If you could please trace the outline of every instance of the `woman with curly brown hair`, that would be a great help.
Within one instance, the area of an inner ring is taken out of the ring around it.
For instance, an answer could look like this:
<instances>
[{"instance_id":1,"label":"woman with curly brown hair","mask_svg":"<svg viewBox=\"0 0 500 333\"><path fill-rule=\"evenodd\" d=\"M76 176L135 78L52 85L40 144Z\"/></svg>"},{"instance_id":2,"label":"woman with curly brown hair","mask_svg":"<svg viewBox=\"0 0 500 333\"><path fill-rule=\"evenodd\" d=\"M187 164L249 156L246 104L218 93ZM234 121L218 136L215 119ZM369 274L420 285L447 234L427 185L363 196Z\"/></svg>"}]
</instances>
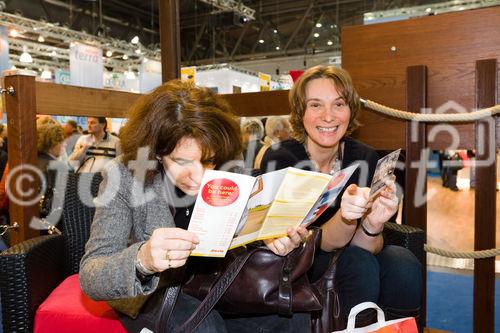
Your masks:
<instances>
[{"instance_id":1,"label":"woman with curly brown hair","mask_svg":"<svg viewBox=\"0 0 500 333\"><path fill-rule=\"evenodd\" d=\"M197 236L187 230L193 206L205 169L223 168L226 163L237 158L241 153L240 129L227 103L209 89L196 87L191 84L175 80L166 83L149 94L142 97L132 106L128 121L120 133L123 154L106 168L89 240L86 246L86 252L81 262L80 279L82 288L92 299L111 300L110 305L120 312L120 319L128 332L140 332L144 327L153 330L165 289L160 287L172 281L172 271L186 264L188 257L198 242ZM200 332L219 332L239 330L253 331L266 327L264 318L224 319L213 310L199 328ZM185 322L199 304L198 300L181 292L169 323L169 330L173 331ZM296 248L307 235L307 231L303 228L289 230L288 236L269 242L267 246L277 254L284 255ZM285 332L307 325L307 316L296 316L292 319L273 317L268 321Z\"/></svg>"}]
</instances>

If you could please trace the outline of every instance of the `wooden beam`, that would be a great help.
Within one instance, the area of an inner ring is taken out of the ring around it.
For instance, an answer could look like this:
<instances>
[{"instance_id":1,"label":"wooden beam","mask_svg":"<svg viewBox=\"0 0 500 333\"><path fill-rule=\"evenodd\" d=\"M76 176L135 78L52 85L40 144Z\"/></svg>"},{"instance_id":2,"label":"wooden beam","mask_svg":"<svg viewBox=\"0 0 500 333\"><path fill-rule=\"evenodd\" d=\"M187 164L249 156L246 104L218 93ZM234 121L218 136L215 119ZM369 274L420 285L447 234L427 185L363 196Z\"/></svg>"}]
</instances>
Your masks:
<instances>
[{"instance_id":1,"label":"wooden beam","mask_svg":"<svg viewBox=\"0 0 500 333\"><path fill-rule=\"evenodd\" d=\"M129 108L141 95L139 94L109 90L89 88L41 82L35 82L36 102L36 114L59 115L86 116L103 116L115 118L125 118Z\"/></svg>"},{"instance_id":2,"label":"wooden beam","mask_svg":"<svg viewBox=\"0 0 500 333\"><path fill-rule=\"evenodd\" d=\"M475 215L474 247L476 251L496 248L496 204L496 166L495 143L495 119L489 119L494 122L490 128L487 119L476 122L476 163L482 164L476 168ZM473 325L475 333L494 332L495 278L495 257L474 260L474 290ZM497 100L497 59L476 61L476 108L483 108L495 105Z\"/></svg>"},{"instance_id":3,"label":"wooden beam","mask_svg":"<svg viewBox=\"0 0 500 333\"><path fill-rule=\"evenodd\" d=\"M290 111L288 100L288 90L279 90L277 91L271 91L250 93L232 94L228 94L222 95L232 107L238 116L258 116L281 115L288 115Z\"/></svg>"},{"instance_id":4,"label":"wooden beam","mask_svg":"<svg viewBox=\"0 0 500 333\"><path fill-rule=\"evenodd\" d=\"M179 0L159 0L160 28L161 59L162 65L162 80L163 82L180 77L181 60L180 31Z\"/></svg>"},{"instance_id":5,"label":"wooden beam","mask_svg":"<svg viewBox=\"0 0 500 333\"><path fill-rule=\"evenodd\" d=\"M430 88L427 96L428 106L435 112L453 112L453 110L437 110L452 100L469 112L475 108L474 99L474 83L475 61L481 59L498 58L500 54L500 33L494 33L500 31L500 6L492 7L463 11L370 25L346 26L342 27L342 66L348 70L360 96L397 109L405 109L405 72L407 67L417 64L425 64L429 70L428 84ZM392 118L376 116L363 112L360 119L364 126L358 139L370 141L377 147L386 145L395 147L404 145L405 129L404 124ZM453 125L460 133L460 148L473 149L475 144L474 123ZM441 131L435 139L443 144L428 142L434 148L444 149L450 146L451 135L445 131ZM386 136L376 135L383 132L392 134ZM500 136L497 136L497 146L500 146ZM430 125L427 132L430 132L435 125Z\"/></svg>"},{"instance_id":6,"label":"wooden beam","mask_svg":"<svg viewBox=\"0 0 500 333\"><path fill-rule=\"evenodd\" d=\"M418 123L406 122L406 149L405 172L405 188L403 213L404 219L403 223L422 229L424 232L424 240L427 240L427 206L426 202L427 186L427 163L428 157L426 147L427 147L426 128L425 123ZM427 67L422 65L408 67L406 74L406 109L410 112L421 113L427 105ZM425 254L422 258L422 309L420 315L419 324L421 328L426 326L426 258Z\"/></svg>"},{"instance_id":7,"label":"wooden beam","mask_svg":"<svg viewBox=\"0 0 500 333\"><path fill-rule=\"evenodd\" d=\"M3 87L14 87L14 95L6 95L4 99L8 122L8 152L9 176L6 188L10 200L9 205L10 224L19 223L19 229L10 229L10 236L11 246L39 235L40 232L29 227L30 220L39 213L39 198L37 198L40 181L36 174L29 170L29 166L37 166L37 137L35 121L36 115L35 76L12 75L5 77Z\"/></svg>"}]
</instances>

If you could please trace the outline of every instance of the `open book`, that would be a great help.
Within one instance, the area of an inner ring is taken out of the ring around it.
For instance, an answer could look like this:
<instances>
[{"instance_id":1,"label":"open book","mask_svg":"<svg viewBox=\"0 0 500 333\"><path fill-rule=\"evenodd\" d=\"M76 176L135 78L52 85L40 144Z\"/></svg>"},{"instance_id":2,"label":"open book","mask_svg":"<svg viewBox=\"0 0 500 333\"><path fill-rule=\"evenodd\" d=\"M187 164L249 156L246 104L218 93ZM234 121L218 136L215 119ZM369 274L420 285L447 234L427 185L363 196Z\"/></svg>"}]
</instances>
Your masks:
<instances>
[{"instance_id":1,"label":"open book","mask_svg":"<svg viewBox=\"0 0 500 333\"><path fill-rule=\"evenodd\" d=\"M228 249L238 247L257 240L286 236L288 228L311 224L333 203L358 165L353 165L332 175L298 169L292 167L267 173L257 177L213 170L207 170L204 175L198 196L193 211L188 230L197 234L200 242L190 255L197 256L224 257Z\"/></svg>"}]
</instances>

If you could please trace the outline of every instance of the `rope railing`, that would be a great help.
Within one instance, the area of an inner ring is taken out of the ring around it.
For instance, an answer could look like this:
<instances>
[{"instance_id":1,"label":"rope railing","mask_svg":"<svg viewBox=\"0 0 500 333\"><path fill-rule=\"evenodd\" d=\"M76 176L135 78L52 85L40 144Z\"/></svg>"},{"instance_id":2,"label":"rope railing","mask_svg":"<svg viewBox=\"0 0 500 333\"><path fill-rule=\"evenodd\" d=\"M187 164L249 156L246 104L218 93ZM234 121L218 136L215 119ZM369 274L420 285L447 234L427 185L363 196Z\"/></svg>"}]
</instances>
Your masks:
<instances>
[{"instance_id":1,"label":"rope railing","mask_svg":"<svg viewBox=\"0 0 500 333\"><path fill-rule=\"evenodd\" d=\"M365 107L383 114L400 119L423 122L470 122L500 114L500 105L496 105L491 107L482 109L467 113L443 113L433 114L415 113L396 109L385 106L370 100L360 99Z\"/></svg>"},{"instance_id":2,"label":"rope railing","mask_svg":"<svg viewBox=\"0 0 500 333\"><path fill-rule=\"evenodd\" d=\"M481 259L493 257L500 256L500 249L494 249L474 251L467 252L453 251L445 250L440 248L434 247L424 244L424 249L426 252L436 254L441 256L453 258L474 259Z\"/></svg>"}]
</instances>

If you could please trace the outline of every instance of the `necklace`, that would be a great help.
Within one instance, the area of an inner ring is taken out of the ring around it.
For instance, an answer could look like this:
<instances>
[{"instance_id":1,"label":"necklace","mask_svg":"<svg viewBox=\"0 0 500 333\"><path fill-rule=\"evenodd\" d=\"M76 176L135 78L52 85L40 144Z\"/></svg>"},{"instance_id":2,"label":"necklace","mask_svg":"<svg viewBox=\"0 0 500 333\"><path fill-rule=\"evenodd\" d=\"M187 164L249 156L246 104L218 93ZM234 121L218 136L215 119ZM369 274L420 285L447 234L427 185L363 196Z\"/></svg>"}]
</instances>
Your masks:
<instances>
[{"instance_id":1,"label":"necklace","mask_svg":"<svg viewBox=\"0 0 500 333\"><path fill-rule=\"evenodd\" d=\"M330 168L329 174L332 175L337 172L341 170L342 164L342 148L343 142L340 142L338 146L337 152L333 155L329 163L329 170ZM320 170L319 166L316 161L312 158L308 150L306 141L303 144L307 155L312 162L316 165L316 169Z\"/></svg>"}]
</instances>

